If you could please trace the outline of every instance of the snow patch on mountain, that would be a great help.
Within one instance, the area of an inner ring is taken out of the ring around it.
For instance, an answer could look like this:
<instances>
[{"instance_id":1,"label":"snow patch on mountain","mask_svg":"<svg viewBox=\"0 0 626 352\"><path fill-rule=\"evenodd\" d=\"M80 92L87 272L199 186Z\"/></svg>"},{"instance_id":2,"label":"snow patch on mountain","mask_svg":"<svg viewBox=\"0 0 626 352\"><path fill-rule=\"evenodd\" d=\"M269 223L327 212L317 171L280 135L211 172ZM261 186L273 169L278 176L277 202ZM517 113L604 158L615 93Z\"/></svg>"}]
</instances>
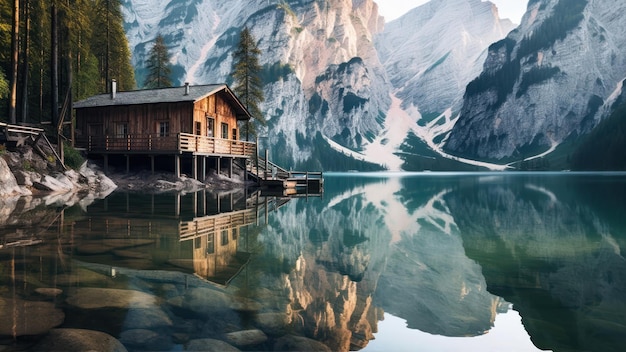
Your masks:
<instances>
[{"instance_id":1,"label":"snow patch on mountain","mask_svg":"<svg viewBox=\"0 0 626 352\"><path fill-rule=\"evenodd\" d=\"M376 46L388 76L394 88L393 95L401 100L401 107L415 123L406 130L412 131L436 151L445 156L436 146L442 142L436 141L446 135L453 127L455 120L450 118L461 108L465 86L481 72L489 45L503 38L515 26L508 20L500 20L496 6L490 2L483 2L479 0L432 0L386 25L385 30L376 38ZM443 113L450 110L454 113Z\"/></svg>"}]
</instances>

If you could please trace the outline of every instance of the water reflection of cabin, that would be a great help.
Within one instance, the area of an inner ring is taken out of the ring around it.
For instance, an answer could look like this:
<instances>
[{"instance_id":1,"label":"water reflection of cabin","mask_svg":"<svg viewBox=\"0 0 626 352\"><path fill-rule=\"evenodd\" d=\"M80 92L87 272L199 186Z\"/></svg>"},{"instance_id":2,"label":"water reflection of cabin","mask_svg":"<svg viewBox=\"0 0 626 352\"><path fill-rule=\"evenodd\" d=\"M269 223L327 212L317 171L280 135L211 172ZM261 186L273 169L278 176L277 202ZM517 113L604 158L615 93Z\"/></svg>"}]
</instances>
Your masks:
<instances>
[{"instance_id":1,"label":"water reflection of cabin","mask_svg":"<svg viewBox=\"0 0 626 352\"><path fill-rule=\"evenodd\" d=\"M117 92L113 81L111 94L97 95L75 103L76 119L77 147L84 148L93 157L97 156L102 158L106 169L110 162L124 165L129 172L131 165L144 164L154 172L155 167L170 169L178 176L183 172L197 179L202 179L208 167L214 166L218 170L224 166L232 176L233 161L247 159L256 155L256 144L239 140L238 122L250 120L251 115L226 84L192 86L187 84L183 87Z\"/></svg>"},{"instance_id":2,"label":"water reflection of cabin","mask_svg":"<svg viewBox=\"0 0 626 352\"><path fill-rule=\"evenodd\" d=\"M245 197L230 193L217 194L204 191L182 195L178 193L157 195L114 193L105 199L90 206L90 217L84 224L91 231L97 231L98 236L81 236L92 239L77 245L79 253L81 246L115 243L119 246L131 248L137 243L142 243L146 240L155 240L154 248L142 250L150 253L153 261L158 262L165 260L170 264L182 269L191 271L198 276L220 284L227 284L246 264L250 255L246 249L241 247L240 237L245 233L244 229L248 226L257 223L260 212L268 210L267 198L260 198L258 192ZM112 258L110 265L120 265L119 259ZM75 223L74 230L79 231L85 227ZM125 258L124 262L132 266L132 261Z\"/></svg>"}]
</instances>

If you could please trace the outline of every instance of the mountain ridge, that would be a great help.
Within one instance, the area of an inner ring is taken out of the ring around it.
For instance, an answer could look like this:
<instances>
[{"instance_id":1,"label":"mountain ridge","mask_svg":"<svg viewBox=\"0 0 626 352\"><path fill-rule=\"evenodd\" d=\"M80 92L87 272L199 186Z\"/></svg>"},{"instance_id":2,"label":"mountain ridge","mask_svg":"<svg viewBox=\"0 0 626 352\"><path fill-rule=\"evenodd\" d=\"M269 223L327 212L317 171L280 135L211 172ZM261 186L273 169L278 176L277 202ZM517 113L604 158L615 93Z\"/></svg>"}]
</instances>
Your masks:
<instances>
[{"instance_id":1,"label":"mountain ridge","mask_svg":"<svg viewBox=\"0 0 626 352\"><path fill-rule=\"evenodd\" d=\"M610 111L611 97L615 95L626 72L626 61L622 54L626 48L626 41L619 35L626 6L623 2L613 1L609 4L592 0L561 1L557 0L531 2L521 25L504 40L492 45L481 76L468 85L461 114L443 149L451 154L477 159L510 161L523 159L530 156L551 151L568 138L589 133Z\"/></svg>"}]
</instances>

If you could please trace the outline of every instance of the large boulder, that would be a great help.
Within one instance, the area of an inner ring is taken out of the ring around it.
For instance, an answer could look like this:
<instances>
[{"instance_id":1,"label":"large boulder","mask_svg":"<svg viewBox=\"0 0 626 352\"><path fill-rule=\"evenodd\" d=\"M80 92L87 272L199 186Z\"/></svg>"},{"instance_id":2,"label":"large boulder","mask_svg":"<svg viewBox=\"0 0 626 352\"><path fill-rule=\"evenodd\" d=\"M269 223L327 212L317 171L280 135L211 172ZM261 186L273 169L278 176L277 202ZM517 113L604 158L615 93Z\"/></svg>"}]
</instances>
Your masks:
<instances>
[{"instance_id":1,"label":"large boulder","mask_svg":"<svg viewBox=\"0 0 626 352\"><path fill-rule=\"evenodd\" d=\"M129 290L102 288L77 288L67 299L67 303L75 307L82 309L120 308L122 309L139 308L151 308L155 307L157 301L157 297L146 293L134 290Z\"/></svg>"},{"instance_id":2,"label":"large boulder","mask_svg":"<svg viewBox=\"0 0 626 352\"><path fill-rule=\"evenodd\" d=\"M8 165L4 159L0 157L0 197L4 197L13 195L21 193L17 182L15 177L11 171Z\"/></svg>"},{"instance_id":3,"label":"large boulder","mask_svg":"<svg viewBox=\"0 0 626 352\"><path fill-rule=\"evenodd\" d=\"M300 351L304 352L308 351L331 352L330 348L324 344L320 342L306 337L300 336L290 335L286 335L276 340L274 347L274 351Z\"/></svg>"},{"instance_id":4,"label":"large boulder","mask_svg":"<svg viewBox=\"0 0 626 352\"><path fill-rule=\"evenodd\" d=\"M204 339L196 339L192 340L185 344L185 351L191 351L214 352L240 352L240 350L225 342L220 340L206 338Z\"/></svg>"},{"instance_id":5,"label":"large boulder","mask_svg":"<svg viewBox=\"0 0 626 352\"><path fill-rule=\"evenodd\" d=\"M227 341L233 345L241 347L248 346L252 346L257 345L263 343L268 339L266 335L260 330L256 329L247 330L237 331L226 334Z\"/></svg>"},{"instance_id":6,"label":"large boulder","mask_svg":"<svg viewBox=\"0 0 626 352\"><path fill-rule=\"evenodd\" d=\"M62 193L68 192L75 187L67 177L61 177L58 179L53 177L49 175L42 175L41 180L33 180L33 186L37 189L45 192Z\"/></svg>"},{"instance_id":7,"label":"large boulder","mask_svg":"<svg viewBox=\"0 0 626 352\"><path fill-rule=\"evenodd\" d=\"M45 338L32 348L33 351L56 351L75 352L90 351L113 352L126 352L127 350L120 341L109 335L103 332L80 329L55 329L50 331Z\"/></svg>"},{"instance_id":8,"label":"large boulder","mask_svg":"<svg viewBox=\"0 0 626 352\"><path fill-rule=\"evenodd\" d=\"M20 299L6 299L0 298L0 336L12 336L41 335L62 324L65 318L63 311L55 307L54 303L48 302L27 301Z\"/></svg>"}]
</instances>

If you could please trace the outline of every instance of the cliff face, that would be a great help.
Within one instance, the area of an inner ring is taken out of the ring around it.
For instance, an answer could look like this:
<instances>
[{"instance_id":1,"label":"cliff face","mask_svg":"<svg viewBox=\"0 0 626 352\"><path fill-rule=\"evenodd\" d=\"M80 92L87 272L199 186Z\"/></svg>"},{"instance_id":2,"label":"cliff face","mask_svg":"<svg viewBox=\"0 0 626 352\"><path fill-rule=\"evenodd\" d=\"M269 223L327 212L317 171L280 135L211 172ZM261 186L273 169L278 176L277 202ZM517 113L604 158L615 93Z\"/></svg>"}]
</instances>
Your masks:
<instances>
[{"instance_id":1,"label":"cliff face","mask_svg":"<svg viewBox=\"0 0 626 352\"><path fill-rule=\"evenodd\" d=\"M262 53L260 61L264 68L265 98L262 108L270 125L261 135L268 135L268 142L277 150L270 150L274 160L289 165L311 162L313 142L319 134L348 148L359 150L381 130L385 113L390 103L387 81L373 44L373 36L382 29L383 22L373 1L330 0L326 1L194 1L174 0L161 2L157 7L147 0L132 0L124 3L127 33L132 48L134 65L141 68L157 31L163 33L171 54L177 81L194 83L229 82L232 63L231 54L237 44L240 31L244 26L250 28ZM139 68L137 76L140 80L145 71Z\"/></svg>"},{"instance_id":2,"label":"cliff face","mask_svg":"<svg viewBox=\"0 0 626 352\"><path fill-rule=\"evenodd\" d=\"M269 124L259 132L261 148L269 147L272 160L290 168L341 170L368 168L363 161L391 169L416 169L437 164L422 161L444 157L473 164L479 161L511 161L548 152L570 137L575 138L593 129L601 119L609 114L626 74L624 23L626 3L616 0L532 0L519 28L514 30L511 21L500 19L494 4L478 0L432 0L384 26L373 0L209 1L167 0L156 3L146 0L126 0L123 4L128 38L139 83L144 79L147 54L157 33L163 34L172 56L175 83L231 83L232 53L243 26L250 28L262 53L265 100L261 107Z\"/></svg>"},{"instance_id":3,"label":"cliff face","mask_svg":"<svg viewBox=\"0 0 626 352\"><path fill-rule=\"evenodd\" d=\"M493 4L476 0L433 1L416 9L383 29L384 19L378 15L377 5L371 0L281 1L208 1L170 0L155 4L146 0L127 0L124 5L127 32L139 84L145 75L144 62L157 32L163 34L170 51L177 83L195 83L230 82L233 50L243 26L250 28L261 50L266 100L261 107L270 125L259 134L268 137L260 142L269 145L272 159L280 164L335 169L340 168L342 155L397 170L402 163L396 154L410 133L430 142L450 131L452 124L427 126L434 117L450 110L459 111L465 85L479 73L489 44L504 37L513 26L509 21L501 21ZM392 107L392 98L398 103Z\"/></svg>"},{"instance_id":4,"label":"cliff face","mask_svg":"<svg viewBox=\"0 0 626 352\"><path fill-rule=\"evenodd\" d=\"M577 136L587 132L597 125L598 121L609 113L613 101L620 91L626 70L626 58L623 54L626 47L626 39L623 35L626 12L626 3L619 1L578 0L574 1L556 0L531 1L519 28L512 32L503 40L491 46L482 74L467 86L460 116L445 145L445 150L453 154L477 159L517 159L547 151L571 136Z\"/></svg>"},{"instance_id":5,"label":"cliff face","mask_svg":"<svg viewBox=\"0 0 626 352\"><path fill-rule=\"evenodd\" d=\"M401 99L405 107L414 106L423 115L441 114L451 107L455 112L460 109L465 86L481 72L489 45L505 37L515 26L508 20L500 20L496 6L489 2L483 2L479 0L433 0L411 11L402 17L386 25L384 31L377 37L376 47L395 91L395 96Z\"/></svg>"}]
</instances>

